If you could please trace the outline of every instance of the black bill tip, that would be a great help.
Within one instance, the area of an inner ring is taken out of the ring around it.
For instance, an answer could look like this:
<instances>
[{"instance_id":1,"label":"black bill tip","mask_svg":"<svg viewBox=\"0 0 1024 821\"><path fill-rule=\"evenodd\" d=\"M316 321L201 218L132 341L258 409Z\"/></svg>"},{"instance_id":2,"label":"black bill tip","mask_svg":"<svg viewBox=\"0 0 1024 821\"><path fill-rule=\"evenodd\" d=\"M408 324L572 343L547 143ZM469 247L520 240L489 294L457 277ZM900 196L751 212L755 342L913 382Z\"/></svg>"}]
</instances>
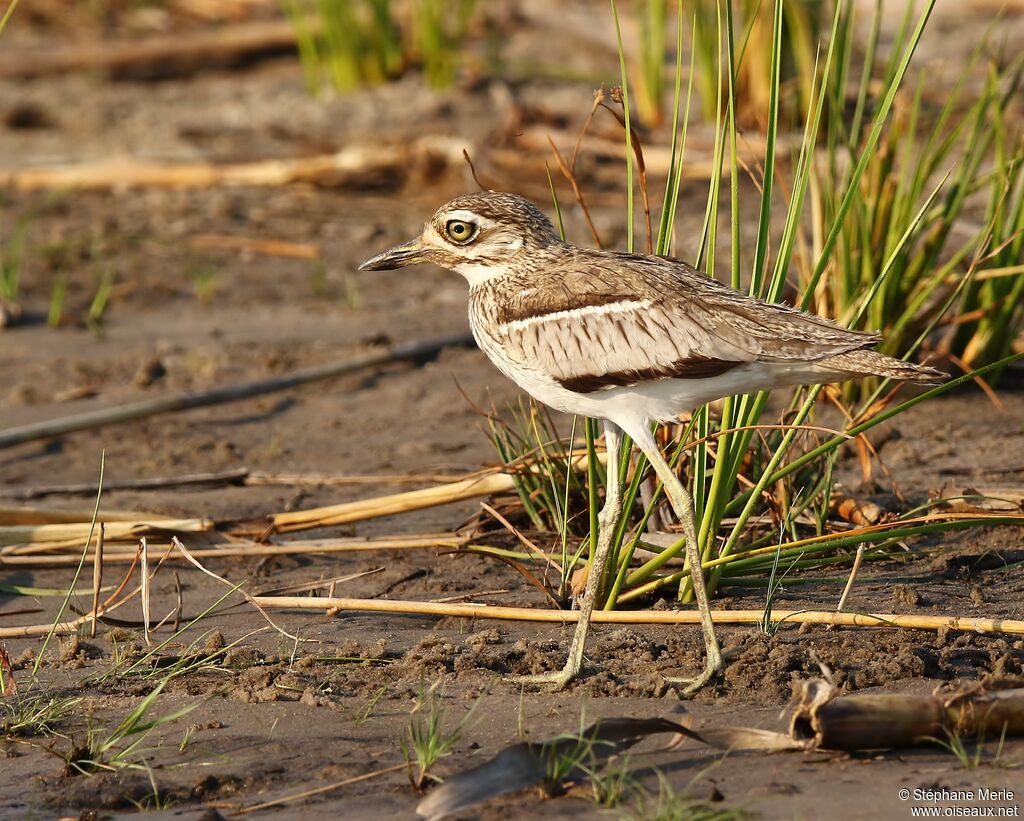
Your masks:
<instances>
[{"instance_id":1,"label":"black bill tip","mask_svg":"<svg viewBox=\"0 0 1024 821\"><path fill-rule=\"evenodd\" d=\"M361 271L375 271L390 270L414 264L423 261L423 247L418 239L391 248L365 261L357 269Z\"/></svg>"}]
</instances>

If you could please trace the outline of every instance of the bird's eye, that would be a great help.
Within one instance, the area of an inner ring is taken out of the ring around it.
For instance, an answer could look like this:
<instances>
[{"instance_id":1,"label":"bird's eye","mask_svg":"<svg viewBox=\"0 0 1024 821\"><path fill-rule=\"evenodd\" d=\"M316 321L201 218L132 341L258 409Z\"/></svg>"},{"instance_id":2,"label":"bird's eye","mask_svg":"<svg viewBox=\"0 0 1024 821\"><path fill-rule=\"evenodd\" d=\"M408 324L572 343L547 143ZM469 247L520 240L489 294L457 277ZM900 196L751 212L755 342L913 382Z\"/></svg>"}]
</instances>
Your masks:
<instances>
[{"instance_id":1,"label":"bird's eye","mask_svg":"<svg viewBox=\"0 0 1024 821\"><path fill-rule=\"evenodd\" d=\"M448 239L457 244L464 244L469 242L475 237L476 231L476 226L472 223L461 220L457 220L453 219L448 221L445 226L445 232Z\"/></svg>"}]
</instances>

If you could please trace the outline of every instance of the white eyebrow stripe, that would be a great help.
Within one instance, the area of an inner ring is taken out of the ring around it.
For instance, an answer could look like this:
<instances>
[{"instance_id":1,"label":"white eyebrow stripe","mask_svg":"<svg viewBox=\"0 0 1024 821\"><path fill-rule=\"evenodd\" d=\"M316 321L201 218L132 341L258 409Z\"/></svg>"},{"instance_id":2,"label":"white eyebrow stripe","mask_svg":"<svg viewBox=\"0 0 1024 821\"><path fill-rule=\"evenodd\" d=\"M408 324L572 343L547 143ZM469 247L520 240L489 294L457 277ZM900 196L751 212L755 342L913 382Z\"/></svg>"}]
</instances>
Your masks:
<instances>
[{"instance_id":1,"label":"white eyebrow stripe","mask_svg":"<svg viewBox=\"0 0 1024 821\"><path fill-rule=\"evenodd\" d=\"M514 320L506 324L507 328L520 330L533 324L562 319L582 319L588 316L598 316L613 313L628 313L649 308L654 304L649 298L641 300L627 300L597 305L590 305L551 312Z\"/></svg>"},{"instance_id":2,"label":"white eyebrow stripe","mask_svg":"<svg viewBox=\"0 0 1024 821\"><path fill-rule=\"evenodd\" d=\"M496 227L497 223L487 218L468 210L460 209L450 211L446 212L443 216L445 222L452 220L458 220L473 223L482 229L488 229Z\"/></svg>"}]
</instances>

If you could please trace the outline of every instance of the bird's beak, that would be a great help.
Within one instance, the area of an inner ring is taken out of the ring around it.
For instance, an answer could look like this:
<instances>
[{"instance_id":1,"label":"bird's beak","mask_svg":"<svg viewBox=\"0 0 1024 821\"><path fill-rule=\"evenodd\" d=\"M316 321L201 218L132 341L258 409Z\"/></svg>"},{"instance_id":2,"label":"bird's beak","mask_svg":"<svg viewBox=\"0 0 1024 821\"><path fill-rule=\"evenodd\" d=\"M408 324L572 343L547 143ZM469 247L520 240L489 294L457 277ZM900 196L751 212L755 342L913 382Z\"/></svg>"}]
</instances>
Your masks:
<instances>
[{"instance_id":1,"label":"bird's beak","mask_svg":"<svg viewBox=\"0 0 1024 821\"><path fill-rule=\"evenodd\" d=\"M367 260L359 266L359 271L370 271L391 270L425 261L424 256L425 249L420 239L416 238L408 242L398 245Z\"/></svg>"}]
</instances>

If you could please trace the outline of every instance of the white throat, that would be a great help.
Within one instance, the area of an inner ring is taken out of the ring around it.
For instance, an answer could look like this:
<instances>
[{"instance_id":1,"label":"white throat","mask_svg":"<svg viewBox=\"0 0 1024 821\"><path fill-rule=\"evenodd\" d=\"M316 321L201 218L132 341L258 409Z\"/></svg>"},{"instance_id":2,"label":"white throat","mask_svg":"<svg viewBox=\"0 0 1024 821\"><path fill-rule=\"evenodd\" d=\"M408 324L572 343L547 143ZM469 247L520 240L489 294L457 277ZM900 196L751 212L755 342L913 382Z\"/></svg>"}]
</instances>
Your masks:
<instances>
[{"instance_id":1,"label":"white throat","mask_svg":"<svg viewBox=\"0 0 1024 821\"><path fill-rule=\"evenodd\" d=\"M507 265L482 264L469 260L454 265L452 270L464 277L471 288L494 278L502 276L508 272Z\"/></svg>"}]
</instances>

